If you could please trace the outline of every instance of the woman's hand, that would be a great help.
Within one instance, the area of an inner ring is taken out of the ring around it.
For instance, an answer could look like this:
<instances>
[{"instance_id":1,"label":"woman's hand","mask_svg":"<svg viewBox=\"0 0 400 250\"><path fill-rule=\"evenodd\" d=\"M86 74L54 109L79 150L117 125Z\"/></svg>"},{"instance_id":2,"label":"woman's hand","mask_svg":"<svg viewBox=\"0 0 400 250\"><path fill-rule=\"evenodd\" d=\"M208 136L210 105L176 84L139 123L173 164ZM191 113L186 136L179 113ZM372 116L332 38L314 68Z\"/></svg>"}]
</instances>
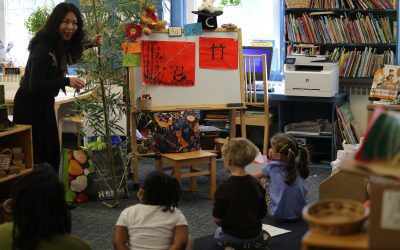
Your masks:
<instances>
[{"instance_id":1,"label":"woman's hand","mask_svg":"<svg viewBox=\"0 0 400 250\"><path fill-rule=\"evenodd\" d=\"M101 34L97 34L93 36L92 41L92 45L95 47L101 46L103 43L103 35Z\"/></svg>"},{"instance_id":2,"label":"woman's hand","mask_svg":"<svg viewBox=\"0 0 400 250\"><path fill-rule=\"evenodd\" d=\"M83 88L85 85L85 81L78 77L73 77L68 79L70 80L69 86L73 88L78 90Z\"/></svg>"}]
</instances>

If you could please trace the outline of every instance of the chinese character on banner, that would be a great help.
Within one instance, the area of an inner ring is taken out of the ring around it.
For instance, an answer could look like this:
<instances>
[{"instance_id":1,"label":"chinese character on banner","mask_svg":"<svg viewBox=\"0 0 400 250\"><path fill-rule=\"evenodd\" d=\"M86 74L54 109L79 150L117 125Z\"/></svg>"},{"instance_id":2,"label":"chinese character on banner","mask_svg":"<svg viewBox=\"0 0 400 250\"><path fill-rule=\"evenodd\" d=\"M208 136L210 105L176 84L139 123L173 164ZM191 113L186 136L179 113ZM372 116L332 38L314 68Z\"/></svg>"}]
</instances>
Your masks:
<instances>
[{"instance_id":1,"label":"chinese character on banner","mask_svg":"<svg viewBox=\"0 0 400 250\"><path fill-rule=\"evenodd\" d=\"M142 41L142 45L141 49L142 53L142 68L143 84L148 85L175 86L194 86L195 82L195 52L196 44L193 42L182 42L160 41Z\"/></svg>"},{"instance_id":2,"label":"chinese character on banner","mask_svg":"<svg viewBox=\"0 0 400 250\"><path fill-rule=\"evenodd\" d=\"M216 69L238 69L238 41L232 38L213 38L199 37L199 68Z\"/></svg>"}]
</instances>

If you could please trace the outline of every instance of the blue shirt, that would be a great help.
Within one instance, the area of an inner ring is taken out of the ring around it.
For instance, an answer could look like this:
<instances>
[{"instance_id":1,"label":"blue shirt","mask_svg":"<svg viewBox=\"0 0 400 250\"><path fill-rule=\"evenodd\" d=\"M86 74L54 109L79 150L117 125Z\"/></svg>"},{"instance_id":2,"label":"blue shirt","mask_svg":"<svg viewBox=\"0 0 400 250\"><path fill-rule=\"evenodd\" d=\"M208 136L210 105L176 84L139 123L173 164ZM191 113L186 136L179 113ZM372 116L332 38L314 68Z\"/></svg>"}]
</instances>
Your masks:
<instances>
[{"instance_id":1,"label":"blue shirt","mask_svg":"<svg viewBox=\"0 0 400 250\"><path fill-rule=\"evenodd\" d=\"M271 161L263 168L263 172L265 176L269 178L269 189L268 191L270 196L269 213L272 217L279 219L296 219L301 217L301 213L303 208L306 204L306 190L304 185L304 181L302 177L298 176L295 180L290 186L284 182L287 174L285 170L284 163L280 161Z\"/></svg>"}]
</instances>

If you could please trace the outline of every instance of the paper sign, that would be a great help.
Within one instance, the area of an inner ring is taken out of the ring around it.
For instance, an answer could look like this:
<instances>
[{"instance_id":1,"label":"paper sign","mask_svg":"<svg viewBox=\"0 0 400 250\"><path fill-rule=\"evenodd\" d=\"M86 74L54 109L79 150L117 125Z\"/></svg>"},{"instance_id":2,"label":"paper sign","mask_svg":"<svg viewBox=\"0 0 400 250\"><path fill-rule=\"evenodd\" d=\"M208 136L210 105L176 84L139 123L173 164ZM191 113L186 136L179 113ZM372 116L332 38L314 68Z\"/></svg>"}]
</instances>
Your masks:
<instances>
[{"instance_id":1,"label":"paper sign","mask_svg":"<svg viewBox=\"0 0 400 250\"><path fill-rule=\"evenodd\" d=\"M142 65L141 64L141 54L127 54L123 55L122 65L125 67L130 67L130 66L134 67Z\"/></svg>"},{"instance_id":2,"label":"paper sign","mask_svg":"<svg viewBox=\"0 0 400 250\"><path fill-rule=\"evenodd\" d=\"M142 69L143 83L146 85L181 86L189 87L195 85L195 54L196 44L192 42L156 41L142 41Z\"/></svg>"},{"instance_id":3,"label":"paper sign","mask_svg":"<svg viewBox=\"0 0 400 250\"><path fill-rule=\"evenodd\" d=\"M212 69L238 69L238 41L234 39L230 38L212 38L200 37L199 42L199 67L205 69L203 68Z\"/></svg>"},{"instance_id":4,"label":"paper sign","mask_svg":"<svg viewBox=\"0 0 400 250\"><path fill-rule=\"evenodd\" d=\"M203 33L202 24L200 23L192 23L184 26L184 32L185 36L197 36L202 34Z\"/></svg>"},{"instance_id":5,"label":"paper sign","mask_svg":"<svg viewBox=\"0 0 400 250\"><path fill-rule=\"evenodd\" d=\"M123 42L121 43L122 51L123 55L128 54L140 53L141 51L140 42L136 41L138 42Z\"/></svg>"},{"instance_id":6,"label":"paper sign","mask_svg":"<svg viewBox=\"0 0 400 250\"><path fill-rule=\"evenodd\" d=\"M177 37L182 36L182 27L169 27L168 32L169 32L169 36L172 37Z\"/></svg>"},{"instance_id":7,"label":"paper sign","mask_svg":"<svg viewBox=\"0 0 400 250\"><path fill-rule=\"evenodd\" d=\"M382 207L381 222L381 227L384 229L400 230L400 190L392 190L388 189L390 190L384 190L383 193Z\"/></svg>"},{"instance_id":8,"label":"paper sign","mask_svg":"<svg viewBox=\"0 0 400 250\"><path fill-rule=\"evenodd\" d=\"M271 237L286 233L291 232L291 231L284 229L280 228L265 224L262 224L262 229L268 232L271 236Z\"/></svg>"}]
</instances>

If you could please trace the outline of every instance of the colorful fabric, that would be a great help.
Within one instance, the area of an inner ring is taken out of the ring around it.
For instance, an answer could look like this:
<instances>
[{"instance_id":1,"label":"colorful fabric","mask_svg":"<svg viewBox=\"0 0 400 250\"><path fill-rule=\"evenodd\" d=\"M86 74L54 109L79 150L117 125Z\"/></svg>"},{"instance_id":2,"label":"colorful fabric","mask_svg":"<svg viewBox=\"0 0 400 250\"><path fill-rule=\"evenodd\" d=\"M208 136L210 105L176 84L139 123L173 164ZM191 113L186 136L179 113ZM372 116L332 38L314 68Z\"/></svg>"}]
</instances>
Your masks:
<instances>
[{"instance_id":1,"label":"colorful fabric","mask_svg":"<svg viewBox=\"0 0 400 250\"><path fill-rule=\"evenodd\" d=\"M154 118L156 125L156 130L154 138L156 147L156 152L165 153L169 153L186 152L195 151L200 149L200 142L199 123L198 118L193 111L186 111L182 112L174 112L154 114Z\"/></svg>"}]
</instances>

